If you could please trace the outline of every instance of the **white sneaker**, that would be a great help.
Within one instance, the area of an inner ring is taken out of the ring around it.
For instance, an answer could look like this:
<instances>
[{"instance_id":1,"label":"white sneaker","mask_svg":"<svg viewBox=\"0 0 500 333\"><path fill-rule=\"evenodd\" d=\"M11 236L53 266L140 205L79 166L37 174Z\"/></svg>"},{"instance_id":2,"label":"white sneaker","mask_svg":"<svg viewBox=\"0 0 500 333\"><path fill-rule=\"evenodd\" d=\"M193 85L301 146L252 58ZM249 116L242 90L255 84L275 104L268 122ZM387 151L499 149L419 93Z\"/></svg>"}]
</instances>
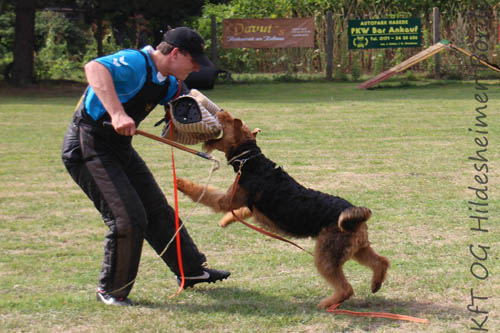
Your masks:
<instances>
[{"instance_id":1,"label":"white sneaker","mask_svg":"<svg viewBox=\"0 0 500 333\"><path fill-rule=\"evenodd\" d=\"M134 306L135 304L133 301L128 298L119 297L115 297L109 294L105 294L100 292L101 291L97 291L96 294L97 300L107 305L124 306Z\"/></svg>"}]
</instances>

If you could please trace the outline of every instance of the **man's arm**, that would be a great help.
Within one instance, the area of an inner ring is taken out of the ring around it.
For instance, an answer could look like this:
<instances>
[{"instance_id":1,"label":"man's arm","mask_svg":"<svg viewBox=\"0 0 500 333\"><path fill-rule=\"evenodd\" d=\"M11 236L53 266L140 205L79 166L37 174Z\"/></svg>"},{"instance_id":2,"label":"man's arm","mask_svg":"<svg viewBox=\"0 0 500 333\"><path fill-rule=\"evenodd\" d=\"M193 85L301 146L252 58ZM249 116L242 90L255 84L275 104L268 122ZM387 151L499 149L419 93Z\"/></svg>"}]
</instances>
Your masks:
<instances>
[{"instance_id":1,"label":"man's arm","mask_svg":"<svg viewBox=\"0 0 500 333\"><path fill-rule=\"evenodd\" d=\"M135 134L136 129L134 120L128 116L118 98L110 72L105 66L95 61L91 61L84 66L88 83L93 89L99 99L110 116L112 121L112 124L116 132L122 135L130 136Z\"/></svg>"}]
</instances>

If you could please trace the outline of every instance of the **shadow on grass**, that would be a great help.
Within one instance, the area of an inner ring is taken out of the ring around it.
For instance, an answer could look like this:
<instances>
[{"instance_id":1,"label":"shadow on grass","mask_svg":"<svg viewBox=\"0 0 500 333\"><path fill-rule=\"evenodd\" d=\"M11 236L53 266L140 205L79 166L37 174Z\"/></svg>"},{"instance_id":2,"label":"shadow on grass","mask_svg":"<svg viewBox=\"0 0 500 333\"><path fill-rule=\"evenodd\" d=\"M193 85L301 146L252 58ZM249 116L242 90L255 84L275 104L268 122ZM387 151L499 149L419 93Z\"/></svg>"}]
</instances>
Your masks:
<instances>
[{"instance_id":1,"label":"shadow on grass","mask_svg":"<svg viewBox=\"0 0 500 333\"><path fill-rule=\"evenodd\" d=\"M460 81L423 81L425 82L413 81L401 80L399 81L395 81L383 83L378 84L372 87L365 89L369 91L383 90L398 89L396 90L403 89L422 89L437 88L449 86L457 86L455 85L464 86L471 85L471 83Z\"/></svg>"},{"instance_id":2,"label":"shadow on grass","mask_svg":"<svg viewBox=\"0 0 500 333\"><path fill-rule=\"evenodd\" d=\"M187 311L195 313L218 313L225 312L233 314L248 315L253 316L257 314L267 316L273 316L277 314L292 314L316 311L316 301L310 298L306 299L294 298L297 302L291 302L289 297L272 295L253 290L234 287L225 288L221 287L219 288L186 290L182 293L194 293L202 295L212 299L215 301L208 304L188 304L190 303L175 304L169 301L159 303L147 302L138 302L138 305L153 308L167 308L171 310L176 310Z\"/></svg>"},{"instance_id":3,"label":"shadow on grass","mask_svg":"<svg viewBox=\"0 0 500 333\"><path fill-rule=\"evenodd\" d=\"M159 303L147 302L138 302L139 306L155 309L165 309L196 314L202 313L207 314L218 314L225 313L239 316L272 318L285 316L294 317L310 317L316 315L331 315L333 320L337 318L349 321L351 325L359 325L363 326L370 320L370 329L392 325L404 322L381 318L365 318L329 313L324 310L318 310L316 306L323 297L297 296L284 295L284 296L266 294L258 291L238 288L221 288L211 289L199 289L186 292L201 294L215 300L206 304L172 303L167 301ZM384 298L377 296L371 296L366 299L352 299L341 305L340 309L362 312L386 312L416 317L429 320L429 324L433 324L431 318L440 317L453 321L463 317L465 313L462 308L455 306L441 305L429 302L418 302Z\"/></svg>"}]
</instances>

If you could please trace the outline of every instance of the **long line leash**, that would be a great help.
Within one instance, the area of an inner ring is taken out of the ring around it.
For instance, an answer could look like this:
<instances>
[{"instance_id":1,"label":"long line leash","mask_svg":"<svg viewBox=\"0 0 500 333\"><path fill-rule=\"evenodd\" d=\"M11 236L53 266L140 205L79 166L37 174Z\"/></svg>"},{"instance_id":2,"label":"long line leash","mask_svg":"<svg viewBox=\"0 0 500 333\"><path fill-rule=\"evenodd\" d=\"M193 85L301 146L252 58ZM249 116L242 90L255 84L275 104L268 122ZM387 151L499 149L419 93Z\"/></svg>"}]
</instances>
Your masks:
<instances>
[{"instance_id":1,"label":"long line leash","mask_svg":"<svg viewBox=\"0 0 500 333\"><path fill-rule=\"evenodd\" d=\"M183 268L181 247L179 230L184 226L179 226L177 177L176 176L174 152L173 146L172 144L171 151L174 188L175 223L176 231L174 236L162 252L162 255L164 253L174 238L176 239L178 264L181 276L181 283L176 293L168 298L173 298L180 294L184 288L185 282L185 276ZM338 309L341 303L330 306L327 310L327 312L338 314L348 315L360 317L383 318L397 320L401 320L420 323L428 323L427 319L404 315L380 312L359 312L348 310ZM232 214L239 222L252 229L260 233L281 241L288 243L311 255L313 254L299 245L287 239L251 224L238 217L234 211L232 203L236 192L241 174L241 169L244 164L241 164L236 176L233 186L230 201L230 209ZM198 200L199 201L204 196L205 189ZM210 177L211 177L213 171L218 168L218 166L213 168ZM130 283L120 289L124 288L135 281L131 281ZM170 133L171 139L173 134L171 128ZM217 161L211 157L207 159Z\"/></svg>"},{"instance_id":2,"label":"long line leash","mask_svg":"<svg viewBox=\"0 0 500 333\"><path fill-rule=\"evenodd\" d=\"M183 270L181 248L180 240L180 236L179 231L183 228L185 223L190 217L194 212L194 208L191 212L184 220L186 220L179 226L178 192L177 179L176 174L174 152L173 145L171 145L172 164L173 176L174 189L175 211L175 220L176 232L167 244L164 249L160 255L160 257L164 254L175 238L176 241L178 262L181 275L181 283L176 293L170 296L169 298L175 297L181 293L184 287L185 283L185 275ZM199 197L195 203L196 206L205 195L208 186L211 180L213 173L220 167L220 163L218 160L207 154L193 150L196 154L196 155L210 160L214 162L211 169L207 180L202 192ZM172 126L170 129L170 138L172 139L173 135ZM189 149L190 148L180 145L183 147ZM157 141L163 142L161 139Z\"/></svg>"},{"instance_id":3,"label":"long line leash","mask_svg":"<svg viewBox=\"0 0 500 333\"><path fill-rule=\"evenodd\" d=\"M185 283L185 276L183 266L181 247L181 243L179 229L180 231L179 224L179 213L178 196L177 181L175 165L174 152L173 145L171 148L172 167L174 190L174 196L175 218L175 222L176 234L175 232L177 253L178 265L181 277L181 283L176 293L168 298L172 298L180 294L184 287ZM170 138L172 139L173 135L172 126L170 128Z\"/></svg>"},{"instance_id":4,"label":"long line leash","mask_svg":"<svg viewBox=\"0 0 500 333\"><path fill-rule=\"evenodd\" d=\"M177 236L182 228L183 228L185 224L194 213L196 210L197 206L206 193L207 188L210 183L213 173L218 169L220 164L218 160L214 160L215 163L213 164L206 182L202 192L199 197L195 203L195 207L191 211L185 218L184 216L184 222L180 223L179 220L180 226L176 227L176 231L172 237L166 245L163 250L159 255L161 258L165 253L173 241L177 239ZM172 298L176 296L184 289L180 287L177 292L173 295L168 298ZM173 181L176 182L176 180Z\"/></svg>"},{"instance_id":5,"label":"long line leash","mask_svg":"<svg viewBox=\"0 0 500 333\"><path fill-rule=\"evenodd\" d=\"M327 312L338 314L348 315L360 317L381 318L407 321L421 323L428 323L428 320L426 319L398 314L387 313L381 312L360 312L348 310L340 309L337 308L342 304L340 303L330 306L327 310Z\"/></svg>"},{"instance_id":6,"label":"long line leash","mask_svg":"<svg viewBox=\"0 0 500 333\"><path fill-rule=\"evenodd\" d=\"M174 187L175 213L175 222L176 232L174 236L176 240L178 261L181 278L181 283L176 293L168 298L173 298L181 293L185 284L185 276L182 261L182 256L179 231L183 226L179 227L178 200L177 178L175 168L174 147L179 148L185 151L193 153L198 156L218 162L208 154L202 153L176 143L172 140L167 140L136 129L136 133L170 145L171 145L172 166ZM339 309L340 303L330 306L326 312L362 317L383 318L397 320L401 320L420 323L428 323L427 319L397 314L378 312L358 312L349 310ZM230 209L232 214L239 222L252 229L260 233L292 245L311 255L313 254L299 245L287 239L251 224L238 217L234 211L232 203L235 195L241 174L242 163L237 173L233 186L230 201ZM172 139L173 133L171 127L170 132L170 138ZM169 242L163 252L167 249L171 242ZM198 201L203 197L204 193L202 193ZM119 289L121 290L134 281Z\"/></svg>"}]
</instances>

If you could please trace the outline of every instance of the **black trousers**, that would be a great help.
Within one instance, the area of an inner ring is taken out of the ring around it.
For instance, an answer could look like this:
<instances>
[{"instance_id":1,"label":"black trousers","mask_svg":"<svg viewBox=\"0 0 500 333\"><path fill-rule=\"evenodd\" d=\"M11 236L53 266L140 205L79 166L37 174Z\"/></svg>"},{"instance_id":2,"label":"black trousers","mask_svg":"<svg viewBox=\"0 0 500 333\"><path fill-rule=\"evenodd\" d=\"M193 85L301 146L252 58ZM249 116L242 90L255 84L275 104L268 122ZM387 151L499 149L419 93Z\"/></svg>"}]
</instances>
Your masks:
<instances>
[{"instance_id":1,"label":"black trousers","mask_svg":"<svg viewBox=\"0 0 500 333\"><path fill-rule=\"evenodd\" d=\"M173 237L175 230L174 210L170 206L146 164L130 144L130 138L122 137L115 133L112 128L104 128L83 123L78 118L74 118L65 135L62 152L62 159L68 171L74 180L93 202L109 229L105 236L103 265L99 280L99 289L116 297L126 297L130 292L137 274L144 238L157 253L161 254L169 240ZM187 277L202 274L202 265L207 259L199 251L184 226L180 232L183 267ZM180 275L175 240L161 257L175 275Z\"/></svg>"}]
</instances>

